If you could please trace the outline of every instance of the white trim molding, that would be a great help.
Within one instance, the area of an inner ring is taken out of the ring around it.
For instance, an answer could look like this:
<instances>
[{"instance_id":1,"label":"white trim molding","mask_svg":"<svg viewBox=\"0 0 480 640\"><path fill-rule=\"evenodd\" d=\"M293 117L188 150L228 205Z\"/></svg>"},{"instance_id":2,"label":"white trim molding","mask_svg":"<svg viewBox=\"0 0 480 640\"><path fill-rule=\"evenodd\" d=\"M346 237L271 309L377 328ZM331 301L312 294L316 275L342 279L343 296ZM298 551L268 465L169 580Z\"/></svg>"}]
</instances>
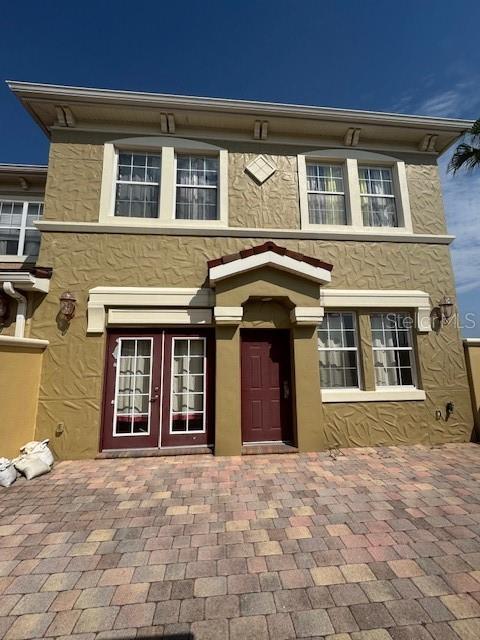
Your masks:
<instances>
[{"instance_id":1,"label":"white trim molding","mask_svg":"<svg viewBox=\"0 0 480 640\"><path fill-rule=\"evenodd\" d=\"M24 291L30 291L42 293L48 293L50 286L50 279L37 277L26 271L0 271L0 283L7 282L11 282L15 288Z\"/></svg>"},{"instance_id":2,"label":"white trim molding","mask_svg":"<svg viewBox=\"0 0 480 640\"><path fill-rule=\"evenodd\" d=\"M210 309L214 304L214 292L207 288L170 288L148 287L100 287L90 288L87 309L88 314L87 333L103 333L107 322L107 309L115 308L127 314L129 308L134 310L157 307L161 310L167 308ZM186 316L184 316L186 320L192 319L185 310ZM192 324L197 324L200 316L196 316L196 321ZM159 316L157 314L157 322L164 323L163 320L158 320ZM186 325L192 322L185 322Z\"/></svg>"},{"instance_id":3,"label":"white trim molding","mask_svg":"<svg viewBox=\"0 0 480 640\"><path fill-rule=\"evenodd\" d=\"M354 309L369 308L391 309L404 308L416 310L416 328L418 332L425 333L432 330L431 317L431 305L429 293L416 290L345 290L322 288L320 294L320 301L323 306L329 308L350 308Z\"/></svg>"},{"instance_id":4,"label":"white trim molding","mask_svg":"<svg viewBox=\"0 0 480 640\"><path fill-rule=\"evenodd\" d=\"M383 390L379 389L374 391L366 391L358 389L353 390L349 389L345 390L339 390L327 389L321 390L321 398L323 403L340 403L344 402L348 403L357 402L377 402L414 401L424 401L426 397L425 391L414 388L405 388L396 390Z\"/></svg>"},{"instance_id":5,"label":"white trim molding","mask_svg":"<svg viewBox=\"0 0 480 640\"><path fill-rule=\"evenodd\" d=\"M262 267L274 267L287 272L292 273L321 284L327 283L331 281L331 273L327 270L292 258L286 255L280 255L272 251L265 251L265 252L248 256L244 258L239 258L230 262L209 268L209 279L211 284L215 284L218 281Z\"/></svg>"},{"instance_id":6,"label":"white trim molding","mask_svg":"<svg viewBox=\"0 0 480 640\"><path fill-rule=\"evenodd\" d=\"M114 221L110 219L107 223L93 222L60 221L42 220L34 224L41 232L129 234L204 237L233 237L275 239L294 239L344 241L405 243L424 244L450 245L456 236L447 234L419 234L409 233L397 228L395 233L382 231L382 228L376 228L375 232L365 231L359 231L347 225L343 227L327 228L323 225L315 225L315 229L282 229L238 227L193 227L185 225L180 225L177 220L174 225L166 226L155 224L149 220L143 223L141 219L132 219L125 224L125 218L119 218Z\"/></svg>"},{"instance_id":7,"label":"white trim molding","mask_svg":"<svg viewBox=\"0 0 480 640\"><path fill-rule=\"evenodd\" d=\"M18 337L4 335L0 335L0 347L3 346L12 347L19 350L24 349L32 349L45 350L49 344L49 340L36 339L32 338Z\"/></svg>"},{"instance_id":8,"label":"white trim molding","mask_svg":"<svg viewBox=\"0 0 480 640\"><path fill-rule=\"evenodd\" d=\"M243 313L244 311L243 307L227 307L215 306L213 312L214 310L214 317L216 325L235 325L240 323L243 317Z\"/></svg>"},{"instance_id":9,"label":"white trim molding","mask_svg":"<svg viewBox=\"0 0 480 640\"><path fill-rule=\"evenodd\" d=\"M298 325L317 325L321 323L323 319L324 315L324 307L300 307L296 306L291 310L290 314L290 318L292 323Z\"/></svg>"},{"instance_id":10,"label":"white trim molding","mask_svg":"<svg viewBox=\"0 0 480 640\"><path fill-rule=\"evenodd\" d=\"M182 325L212 325L212 313L211 309L174 309L164 308L142 309L114 309L108 309L107 322L107 326L135 326Z\"/></svg>"}]
</instances>

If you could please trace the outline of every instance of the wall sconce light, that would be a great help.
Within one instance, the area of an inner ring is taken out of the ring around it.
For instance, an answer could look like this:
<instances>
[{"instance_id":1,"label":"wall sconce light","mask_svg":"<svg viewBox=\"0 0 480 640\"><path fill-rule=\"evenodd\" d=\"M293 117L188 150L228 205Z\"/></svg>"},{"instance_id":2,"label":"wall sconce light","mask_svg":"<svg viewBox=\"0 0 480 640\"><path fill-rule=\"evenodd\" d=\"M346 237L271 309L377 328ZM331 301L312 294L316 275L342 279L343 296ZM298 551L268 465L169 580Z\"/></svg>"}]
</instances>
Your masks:
<instances>
[{"instance_id":1,"label":"wall sconce light","mask_svg":"<svg viewBox=\"0 0 480 640\"><path fill-rule=\"evenodd\" d=\"M435 318L438 328L442 325L448 325L451 320L453 316L454 308L454 303L451 297L447 296L443 296L437 306L432 311L432 317Z\"/></svg>"},{"instance_id":2,"label":"wall sconce light","mask_svg":"<svg viewBox=\"0 0 480 640\"><path fill-rule=\"evenodd\" d=\"M2 293L0 293L0 324L4 323L8 317L9 313L9 299Z\"/></svg>"},{"instance_id":3,"label":"wall sconce light","mask_svg":"<svg viewBox=\"0 0 480 640\"><path fill-rule=\"evenodd\" d=\"M68 291L61 294L60 298L60 314L64 320L68 321L72 320L75 314L76 303L76 299L74 295Z\"/></svg>"}]
</instances>

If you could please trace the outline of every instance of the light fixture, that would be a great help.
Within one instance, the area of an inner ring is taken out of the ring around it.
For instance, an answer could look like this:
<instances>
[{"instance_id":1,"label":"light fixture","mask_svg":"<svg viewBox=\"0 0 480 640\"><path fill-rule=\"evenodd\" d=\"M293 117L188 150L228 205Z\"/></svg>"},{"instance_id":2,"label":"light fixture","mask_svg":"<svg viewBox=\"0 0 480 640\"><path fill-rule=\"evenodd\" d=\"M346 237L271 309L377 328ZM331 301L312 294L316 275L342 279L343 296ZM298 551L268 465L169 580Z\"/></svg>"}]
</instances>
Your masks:
<instances>
[{"instance_id":1,"label":"light fixture","mask_svg":"<svg viewBox=\"0 0 480 640\"><path fill-rule=\"evenodd\" d=\"M75 296L71 293L67 291L60 295L60 314L64 320L68 321L72 320L75 314L76 300Z\"/></svg>"},{"instance_id":2,"label":"light fixture","mask_svg":"<svg viewBox=\"0 0 480 640\"><path fill-rule=\"evenodd\" d=\"M453 315L454 303L452 299L448 296L443 296L439 303L438 302L438 307L440 311L440 317L442 324L447 325L450 321Z\"/></svg>"},{"instance_id":3,"label":"light fixture","mask_svg":"<svg viewBox=\"0 0 480 640\"><path fill-rule=\"evenodd\" d=\"M6 320L9 314L9 299L2 293L0 293L0 324L3 324Z\"/></svg>"}]
</instances>

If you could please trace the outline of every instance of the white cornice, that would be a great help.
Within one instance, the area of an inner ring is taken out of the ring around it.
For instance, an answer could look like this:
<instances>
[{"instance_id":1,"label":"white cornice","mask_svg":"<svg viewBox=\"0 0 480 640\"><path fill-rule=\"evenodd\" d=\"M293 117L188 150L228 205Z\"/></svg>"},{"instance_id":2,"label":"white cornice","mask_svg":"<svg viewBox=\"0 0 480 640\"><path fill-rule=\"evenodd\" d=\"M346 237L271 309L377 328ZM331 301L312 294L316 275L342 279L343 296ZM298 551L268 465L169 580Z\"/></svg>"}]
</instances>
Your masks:
<instances>
[{"instance_id":1,"label":"white cornice","mask_svg":"<svg viewBox=\"0 0 480 640\"><path fill-rule=\"evenodd\" d=\"M14 287L22 291L33 291L43 293L48 293L50 286L50 280L47 278L42 278L34 276L28 272L16 271L0 271L0 282L11 282Z\"/></svg>"},{"instance_id":2,"label":"white cornice","mask_svg":"<svg viewBox=\"0 0 480 640\"><path fill-rule=\"evenodd\" d=\"M265 238L270 239L299 239L368 242L386 242L449 245L456 237L452 235L422 234L407 233L395 230L386 232L354 231L318 231L294 229L254 228L240 227L201 227L195 228L183 226L166 226L129 223L130 224L108 224L92 222L57 221L44 220L34 223L42 232L106 233L181 236Z\"/></svg>"},{"instance_id":3,"label":"white cornice","mask_svg":"<svg viewBox=\"0 0 480 640\"><path fill-rule=\"evenodd\" d=\"M263 267L273 267L277 269L298 275L309 280L323 284L327 283L331 281L331 272L323 268L314 266L302 261L294 259L286 255L280 255L272 251L265 251L265 252L248 256L244 258L240 258L224 264L220 264L209 269L209 280L212 285L221 280L257 269Z\"/></svg>"},{"instance_id":4,"label":"white cornice","mask_svg":"<svg viewBox=\"0 0 480 640\"><path fill-rule=\"evenodd\" d=\"M18 349L33 349L44 350L49 345L49 341L45 340L29 338L25 338L10 336L0 335L0 346L5 345L3 346L12 347Z\"/></svg>"},{"instance_id":5,"label":"white cornice","mask_svg":"<svg viewBox=\"0 0 480 640\"><path fill-rule=\"evenodd\" d=\"M116 90L13 81L6 81L10 90L23 100L35 98L50 101L60 101L70 100L76 102L123 105L128 106L143 106L166 109L173 109L177 108L216 111L263 116L277 116L335 121L339 122L380 124L436 130L459 134L472 126L474 120L453 119L414 115L407 115L382 112L266 102L215 98Z\"/></svg>"},{"instance_id":6,"label":"white cornice","mask_svg":"<svg viewBox=\"0 0 480 640\"><path fill-rule=\"evenodd\" d=\"M0 163L0 174L22 174L37 175L46 176L48 167L45 165L34 165L20 164L4 163Z\"/></svg>"}]
</instances>

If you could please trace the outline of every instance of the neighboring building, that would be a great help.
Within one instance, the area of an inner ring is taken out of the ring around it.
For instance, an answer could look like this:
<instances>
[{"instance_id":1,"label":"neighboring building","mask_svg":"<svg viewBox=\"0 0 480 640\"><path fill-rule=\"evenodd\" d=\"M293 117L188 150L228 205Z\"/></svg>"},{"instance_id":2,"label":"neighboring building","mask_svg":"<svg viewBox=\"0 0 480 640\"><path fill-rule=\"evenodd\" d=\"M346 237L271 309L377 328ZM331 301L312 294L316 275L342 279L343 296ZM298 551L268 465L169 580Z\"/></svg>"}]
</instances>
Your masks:
<instances>
[{"instance_id":1,"label":"neighboring building","mask_svg":"<svg viewBox=\"0 0 480 640\"><path fill-rule=\"evenodd\" d=\"M437 322L439 301L455 292L439 179L436 158L472 124L468 121L300 106L54 86L13 82L8 85L51 140L43 216L39 205L45 168L0 171L14 177L15 191L2 190L0 278L30 300L25 333L17 327L17 336L50 342L44 351L35 438L48 438L60 458L94 457L100 452L143 450L202 451L210 444L219 456L263 450L258 443L279 450L313 451L341 446L469 441L473 420L462 342L455 324ZM66 292L77 298L74 318L66 319L60 299ZM16 301L4 325L2 335L15 333ZM37 240L33 226L41 230L40 252L34 266Z\"/></svg>"}]
</instances>

